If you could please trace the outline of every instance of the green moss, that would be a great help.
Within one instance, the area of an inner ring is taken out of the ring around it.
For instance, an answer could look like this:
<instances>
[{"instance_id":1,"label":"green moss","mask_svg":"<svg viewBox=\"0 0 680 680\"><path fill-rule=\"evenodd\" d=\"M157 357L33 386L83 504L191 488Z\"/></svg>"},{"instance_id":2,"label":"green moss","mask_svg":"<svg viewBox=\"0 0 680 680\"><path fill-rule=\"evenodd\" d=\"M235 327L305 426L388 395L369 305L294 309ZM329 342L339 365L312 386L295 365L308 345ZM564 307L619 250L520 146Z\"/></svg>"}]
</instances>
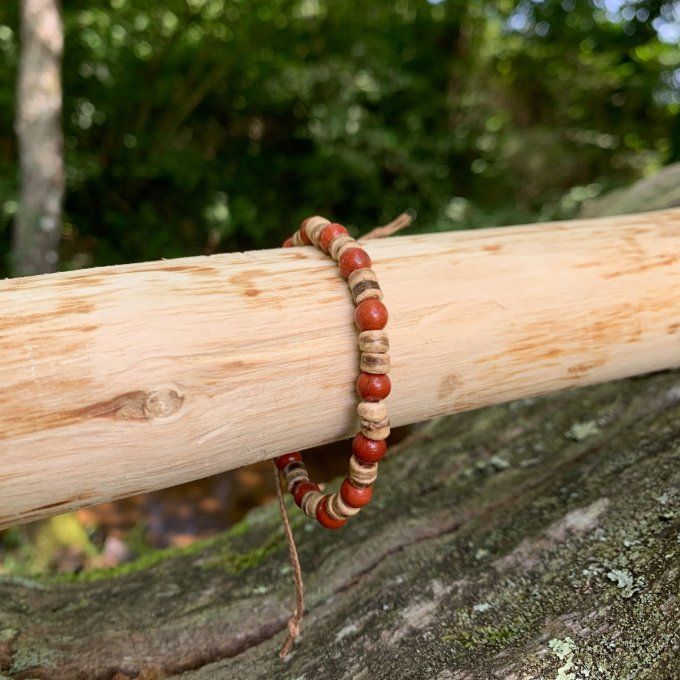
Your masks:
<instances>
[{"instance_id":1,"label":"green moss","mask_svg":"<svg viewBox=\"0 0 680 680\"><path fill-rule=\"evenodd\" d=\"M498 627L490 626L482 626L471 629L445 635L441 638L447 642L452 642L461 646L466 649L472 649L482 646L499 646L515 637L516 633L512 627L503 625Z\"/></svg>"},{"instance_id":2,"label":"green moss","mask_svg":"<svg viewBox=\"0 0 680 680\"><path fill-rule=\"evenodd\" d=\"M73 574L62 574L46 577L42 580L52 583L83 582L95 582L124 576L154 567L170 559L200 554L213 548L222 546L226 547L232 540L245 534L248 530L248 517L243 520L224 533L208 539L198 541L188 546L180 548L169 548L158 550L152 550L134 560L115 567L107 568L93 569Z\"/></svg>"},{"instance_id":3,"label":"green moss","mask_svg":"<svg viewBox=\"0 0 680 680\"><path fill-rule=\"evenodd\" d=\"M202 566L205 568L221 568L231 575L236 575L259 564L269 555L282 545L283 539L280 534L274 533L260 546L244 553L234 552L229 546L225 546L213 556L210 557Z\"/></svg>"}]
</instances>

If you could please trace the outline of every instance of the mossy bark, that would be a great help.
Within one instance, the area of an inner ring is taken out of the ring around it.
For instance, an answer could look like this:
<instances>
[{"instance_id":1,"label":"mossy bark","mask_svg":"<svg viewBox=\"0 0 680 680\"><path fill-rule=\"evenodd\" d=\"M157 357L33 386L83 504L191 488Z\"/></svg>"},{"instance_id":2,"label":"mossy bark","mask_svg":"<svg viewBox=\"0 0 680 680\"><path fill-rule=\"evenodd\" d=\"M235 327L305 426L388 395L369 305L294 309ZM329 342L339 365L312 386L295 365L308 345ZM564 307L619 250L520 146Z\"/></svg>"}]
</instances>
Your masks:
<instances>
[{"instance_id":1,"label":"mossy bark","mask_svg":"<svg viewBox=\"0 0 680 680\"><path fill-rule=\"evenodd\" d=\"M454 678L674 678L680 673L680 375L666 373L503 406L432 422L416 432L384 464L374 504L348 530L331 534L304 522L295 522L306 577L309 610L302 639L289 663L276 656L292 601L291 580L282 533L274 506L255 511L237 529L205 546L117 572L101 572L69 582L4 580L0 583L0 668L12 678L65 678L157 677L184 672L187 678L325 677Z\"/></svg>"},{"instance_id":2,"label":"mossy bark","mask_svg":"<svg viewBox=\"0 0 680 680\"><path fill-rule=\"evenodd\" d=\"M276 507L259 508L227 534L188 550L156 554L114 571L93 572L66 580L0 579L0 676L49 679L156 678L179 674L190 680L233 678L435 678L443 680L490 678L625 678L672 679L680 676L680 373L667 373L575 390L433 421L416 430L382 465L374 502L348 529L330 534L292 513L306 580L308 612L300 640L287 663L277 657L292 604L292 579Z\"/></svg>"}]
</instances>

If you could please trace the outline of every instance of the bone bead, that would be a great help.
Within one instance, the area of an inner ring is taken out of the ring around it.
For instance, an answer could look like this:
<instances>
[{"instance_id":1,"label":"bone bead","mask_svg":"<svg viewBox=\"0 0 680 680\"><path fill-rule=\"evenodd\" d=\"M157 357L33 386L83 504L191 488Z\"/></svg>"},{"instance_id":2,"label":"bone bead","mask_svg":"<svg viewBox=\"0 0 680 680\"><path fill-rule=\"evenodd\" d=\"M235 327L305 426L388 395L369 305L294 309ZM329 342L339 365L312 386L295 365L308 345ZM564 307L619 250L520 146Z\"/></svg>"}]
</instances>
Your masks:
<instances>
[{"instance_id":1,"label":"bone bead","mask_svg":"<svg viewBox=\"0 0 680 680\"><path fill-rule=\"evenodd\" d=\"M362 331L359 335L359 348L361 352L372 354L383 354L389 352L389 340L387 334L381 330L370 330L368 331Z\"/></svg>"},{"instance_id":2,"label":"bone bead","mask_svg":"<svg viewBox=\"0 0 680 680\"><path fill-rule=\"evenodd\" d=\"M360 418L368 422L379 423L387 419L388 417L388 412L387 407L384 402L380 401L377 402L363 401L357 405L357 412Z\"/></svg>"},{"instance_id":3,"label":"bone bead","mask_svg":"<svg viewBox=\"0 0 680 680\"><path fill-rule=\"evenodd\" d=\"M361 402L357 408L358 413L360 417L360 425L362 434L370 439L377 440L382 440L389 436L390 430L390 422L388 416L387 408L384 402Z\"/></svg>"},{"instance_id":4,"label":"bone bead","mask_svg":"<svg viewBox=\"0 0 680 680\"><path fill-rule=\"evenodd\" d=\"M320 233L322 229L330 223L330 221L320 216L314 216L307 219L304 223L304 228L309 238L314 245L318 247Z\"/></svg>"},{"instance_id":5,"label":"bone bead","mask_svg":"<svg viewBox=\"0 0 680 680\"><path fill-rule=\"evenodd\" d=\"M305 245L300 232L299 230L292 235L293 246L299 247Z\"/></svg>"},{"instance_id":6,"label":"bone bead","mask_svg":"<svg viewBox=\"0 0 680 680\"><path fill-rule=\"evenodd\" d=\"M343 246L347 246L349 244L354 244L358 245L354 238L347 234L341 234L333 239L329 248L329 253L334 260L339 260L339 251Z\"/></svg>"},{"instance_id":7,"label":"bone bead","mask_svg":"<svg viewBox=\"0 0 680 680\"><path fill-rule=\"evenodd\" d=\"M316 512L319 504L325 495L319 491L310 491L303 497L302 504L302 508L306 515L314 519L316 518Z\"/></svg>"},{"instance_id":8,"label":"bone bead","mask_svg":"<svg viewBox=\"0 0 680 680\"><path fill-rule=\"evenodd\" d=\"M385 419L377 423L375 422L368 421L361 419L361 431L367 438L375 440L384 440L390 435L390 423L389 419Z\"/></svg>"},{"instance_id":9,"label":"bone bead","mask_svg":"<svg viewBox=\"0 0 680 680\"><path fill-rule=\"evenodd\" d=\"M338 492L333 495L331 505L333 506L333 510L344 518L353 516L359 513L360 509L359 507L353 507L346 504L342 498L340 492Z\"/></svg>"},{"instance_id":10,"label":"bone bead","mask_svg":"<svg viewBox=\"0 0 680 680\"><path fill-rule=\"evenodd\" d=\"M372 298L382 300L383 296L375 272L369 268L361 268L352 272L348 278L348 282L355 304L359 304L364 300Z\"/></svg>"},{"instance_id":11,"label":"bone bead","mask_svg":"<svg viewBox=\"0 0 680 680\"><path fill-rule=\"evenodd\" d=\"M368 486L373 484L377 478L378 472L378 463L368 466L361 464L355 456L351 455L349 463L349 478L351 482L359 486Z\"/></svg>"},{"instance_id":12,"label":"bone bead","mask_svg":"<svg viewBox=\"0 0 680 680\"><path fill-rule=\"evenodd\" d=\"M285 476L286 484L288 491L292 493L294 486L298 483L302 481L309 481L307 470L303 467L299 467L286 472Z\"/></svg>"},{"instance_id":13,"label":"bone bead","mask_svg":"<svg viewBox=\"0 0 680 680\"><path fill-rule=\"evenodd\" d=\"M346 520L348 516L339 511L336 506L335 500L339 493L334 493L327 502L326 506L326 510L328 514L332 519L341 520Z\"/></svg>"},{"instance_id":14,"label":"bone bead","mask_svg":"<svg viewBox=\"0 0 680 680\"><path fill-rule=\"evenodd\" d=\"M388 352L382 353L374 353L362 352L360 360L360 368L363 372L375 374L387 374L390 369L390 356Z\"/></svg>"}]
</instances>

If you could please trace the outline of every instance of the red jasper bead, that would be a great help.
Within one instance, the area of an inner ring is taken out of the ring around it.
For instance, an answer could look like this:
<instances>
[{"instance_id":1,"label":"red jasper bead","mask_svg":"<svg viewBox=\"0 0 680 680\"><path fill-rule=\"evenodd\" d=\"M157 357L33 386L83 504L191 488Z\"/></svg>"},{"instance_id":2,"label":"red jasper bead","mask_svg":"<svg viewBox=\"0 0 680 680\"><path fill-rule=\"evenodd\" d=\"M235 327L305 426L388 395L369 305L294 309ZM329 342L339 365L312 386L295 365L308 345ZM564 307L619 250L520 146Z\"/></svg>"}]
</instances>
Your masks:
<instances>
[{"instance_id":1,"label":"red jasper bead","mask_svg":"<svg viewBox=\"0 0 680 680\"><path fill-rule=\"evenodd\" d=\"M324 253L328 253L331 242L335 237L341 234L349 234L346 228L340 224L336 223L331 223L322 229L319 238L319 246Z\"/></svg>"},{"instance_id":2,"label":"red jasper bead","mask_svg":"<svg viewBox=\"0 0 680 680\"><path fill-rule=\"evenodd\" d=\"M360 330L380 330L384 328L387 323L389 317L387 309L381 301L376 299L368 299L361 302L355 309L355 323Z\"/></svg>"},{"instance_id":3,"label":"red jasper bead","mask_svg":"<svg viewBox=\"0 0 680 680\"><path fill-rule=\"evenodd\" d=\"M380 461L385 455L387 448L386 440L372 440L366 437L361 433L357 433L352 441L352 453L363 463L367 465L371 465Z\"/></svg>"},{"instance_id":4,"label":"red jasper bead","mask_svg":"<svg viewBox=\"0 0 680 680\"><path fill-rule=\"evenodd\" d=\"M341 488L341 496L345 503L350 506L356 508L362 507L370 502L373 492L373 486L359 487L354 486L347 477L343 482Z\"/></svg>"},{"instance_id":5,"label":"red jasper bead","mask_svg":"<svg viewBox=\"0 0 680 680\"><path fill-rule=\"evenodd\" d=\"M301 227L299 231L302 242L306 245L311 245L312 243L308 235L307 234L306 230L303 225L303 227Z\"/></svg>"},{"instance_id":6,"label":"red jasper bead","mask_svg":"<svg viewBox=\"0 0 680 680\"><path fill-rule=\"evenodd\" d=\"M277 457L274 459L276 465L279 470L283 470L288 464L295 462L302 462L302 455L298 452L290 452Z\"/></svg>"},{"instance_id":7,"label":"red jasper bead","mask_svg":"<svg viewBox=\"0 0 680 680\"><path fill-rule=\"evenodd\" d=\"M371 267L372 263L370 256L361 248L353 247L345 250L339 259L339 267L341 275L346 279L347 279L353 270Z\"/></svg>"},{"instance_id":8,"label":"red jasper bead","mask_svg":"<svg viewBox=\"0 0 680 680\"><path fill-rule=\"evenodd\" d=\"M303 481L295 485L292 494L296 503L300 508L304 497L308 492L313 491L318 491L319 489L318 485L315 483L307 481Z\"/></svg>"},{"instance_id":9,"label":"red jasper bead","mask_svg":"<svg viewBox=\"0 0 680 680\"><path fill-rule=\"evenodd\" d=\"M372 402L376 402L386 398L390 394L391 388L391 382L389 378L386 374L372 374L361 372L358 377L356 383L357 394L364 400Z\"/></svg>"},{"instance_id":10,"label":"red jasper bead","mask_svg":"<svg viewBox=\"0 0 680 680\"><path fill-rule=\"evenodd\" d=\"M288 238L283 242L282 247L285 248L292 247L293 245L293 240L291 236L290 238Z\"/></svg>"},{"instance_id":11,"label":"red jasper bead","mask_svg":"<svg viewBox=\"0 0 680 680\"><path fill-rule=\"evenodd\" d=\"M317 519L322 526L328 529L337 529L345 526L347 520L337 520L333 518L328 514L326 506L331 496L327 495L326 494L318 505L316 513Z\"/></svg>"}]
</instances>

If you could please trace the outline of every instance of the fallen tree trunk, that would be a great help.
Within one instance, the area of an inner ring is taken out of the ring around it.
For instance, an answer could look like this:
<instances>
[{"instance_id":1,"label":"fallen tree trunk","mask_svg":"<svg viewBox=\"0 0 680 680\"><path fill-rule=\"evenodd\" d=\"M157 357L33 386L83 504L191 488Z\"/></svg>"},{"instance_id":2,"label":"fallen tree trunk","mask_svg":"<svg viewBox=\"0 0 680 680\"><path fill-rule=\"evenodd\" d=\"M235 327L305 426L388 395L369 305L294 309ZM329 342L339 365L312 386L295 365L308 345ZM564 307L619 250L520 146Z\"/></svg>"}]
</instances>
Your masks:
<instances>
[{"instance_id":1,"label":"fallen tree trunk","mask_svg":"<svg viewBox=\"0 0 680 680\"><path fill-rule=\"evenodd\" d=\"M680 375L671 373L599 386L438 420L424 427L384 462L373 505L345 530L329 533L305 521L296 508L293 515L307 584L309 613L292 660L285 664L277 657L293 598L285 544L275 506L256 511L230 532L199 548L154 555L115 571L86 573L67 583L0 577L0 668L12 677L63 680L111 678L159 678L179 673L192 680L277 677L466 679L555 678L561 666L583 678L677 678L680 613Z\"/></svg>"},{"instance_id":2,"label":"fallen tree trunk","mask_svg":"<svg viewBox=\"0 0 680 680\"><path fill-rule=\"evenodd\" d=\"M313 248L296 248L114 267L0 282L1 334L0 386L4 402L0 414L0 528L82 506L160 488L351 435L356 429L353 389L357 357L349 294L331 263ZM623 217L386 239L368 244L393 318L389 326L393 362L390 410L393 426L504 401L680 365L680 209Z\"/></svg>"},{"instance_id":3,"label":"fallen tree trunk","mask_svg":"<svg viewBox=\"0 0 680 680\"><path fill-rule=\"evenodd\" d=\"M278 677L367 678L461 680L524 678L668 680L679 676L680 572L680 374L666 373L579 389L436 420L419 429L384 461L373 504L345 530L329 534L293 514L307 584L309 612L303 626L303 637L287 665L276 657L293 599L284 538L274 506L257 509L229 533L189 549L153 554L117 569L54 580L0 577L0 676L49 679L156 678L177 674L188 680Z\"/></svg>"}]
</instances>

